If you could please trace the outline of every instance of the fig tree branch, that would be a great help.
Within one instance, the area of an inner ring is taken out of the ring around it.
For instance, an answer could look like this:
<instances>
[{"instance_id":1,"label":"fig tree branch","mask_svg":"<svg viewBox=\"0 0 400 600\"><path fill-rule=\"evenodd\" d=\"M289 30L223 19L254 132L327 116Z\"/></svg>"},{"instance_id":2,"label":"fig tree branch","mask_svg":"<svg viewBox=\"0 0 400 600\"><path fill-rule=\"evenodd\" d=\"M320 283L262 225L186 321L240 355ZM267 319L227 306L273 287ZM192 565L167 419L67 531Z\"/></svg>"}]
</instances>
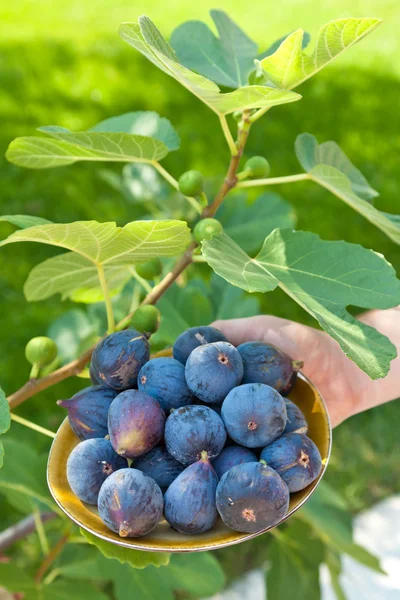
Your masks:
<instances>
[{"instance_id":1,"label":"fig tree branch","mask_svg":"<svg viewBox=\"0 0 400 600\"><path fill-rule=\"evenodd\" d=\"M70 532L68 528L68 531L63 535L61 537L47 555L38 570L35 576L35 582L40 583L43 577L51 565L60 553L64 547L68 543L70 536Z\"/></svg>"},{"instance_id":2,"label":"fig tree branch","mask_svg":"<svg viewBox=\"0 0 400 600\"><path fill-rule=\"evenodd\" d=\"M36 528L35 519L35 515L30 515L0 533L0 552L4 551L13 544L34 532ZM42 523L45 523L59 516L53 512L49 511L40 513L40 518Z\"/></svg>"},{"instance_id":3,"label":"fig tree branch","mask_svg":"<svg viewBox=\"0 0 400 600\"><path fill-rule=\"evenodd\" d=\"M93 346L78 358L66 365L44 377L37 379L31 379L17 391L8 397L9 406L11 410L38 393L70 377L78 375L89 361L95 346ZM247 140L251 124L248 111L244 111L243 118L238 129L237 154L231 157L227 173L223 183L213 202L203 210L200 218L213 217L226 196L237 184L237 172L242 154ZM177 262L171 271L165 275L161 281L148 292L141 305L155 304L167 290L193 261L193 251L197 248L197 243L193 241L183 255ZM116 325L115 329L119 331L128 326L133 314L130 313Z\"/></svg>"}]
</instances>

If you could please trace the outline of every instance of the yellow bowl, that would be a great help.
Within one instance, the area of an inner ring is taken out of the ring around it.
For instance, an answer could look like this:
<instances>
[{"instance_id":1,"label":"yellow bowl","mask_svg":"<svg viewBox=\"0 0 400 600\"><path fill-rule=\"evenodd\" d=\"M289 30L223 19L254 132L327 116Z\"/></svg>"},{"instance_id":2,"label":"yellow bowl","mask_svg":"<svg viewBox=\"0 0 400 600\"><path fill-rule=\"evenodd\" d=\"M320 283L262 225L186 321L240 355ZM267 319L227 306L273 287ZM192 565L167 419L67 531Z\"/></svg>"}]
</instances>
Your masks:
<instances>
[{"instance_id":1,"label":"yellow bowl","mask_svg":"<svg viewBox=\"0 0 400 600\"><path fill-rule=\"evenodd\" d=\"M60 427L50 450L47 471L47 478L50 491L58 506L78 525L92 534L104 540L117 545L138 550L168 552L189 552L213 550L248 540L268 531L271 527L257 533L245 534L231 530L219 519L212 529L201 535L183 535L172 529L164 519L149 535L139 538L121 538L105 526L101 520L95 507L82 503L73 493L66 478L66 467L68 456L79 441L73 432L66 417ZM317 480L303 490L291 495L288 513L276 526L286 520L299 508L303 505L315 490L325 471L329 459L331 447L331 426L326 406L319 392L309 379L300 373L297 382L289 397L294 402L301 408L309 424L309 437L317 444L323 460L323 467Z\"/></svg>"}]
</instances>

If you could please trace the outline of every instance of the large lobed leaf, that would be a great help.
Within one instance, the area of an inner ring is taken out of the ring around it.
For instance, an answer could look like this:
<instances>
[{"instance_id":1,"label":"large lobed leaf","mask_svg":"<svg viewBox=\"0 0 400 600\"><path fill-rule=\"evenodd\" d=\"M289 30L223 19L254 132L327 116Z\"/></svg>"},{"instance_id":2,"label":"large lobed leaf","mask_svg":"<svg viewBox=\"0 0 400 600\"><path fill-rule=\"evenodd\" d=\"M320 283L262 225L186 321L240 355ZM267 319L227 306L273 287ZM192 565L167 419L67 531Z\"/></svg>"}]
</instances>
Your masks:
<instances>
[{"instance_id":1,"label":"large lobed leaf","mask_svg":"<svg viewBox=\"0 0 400 600\"><path fill-rule=\"evenodd\" d=\"M380 229L391 239L400 245L400 216L388 214L378 210L371 204L371 200L379 194L370 187L369 183L359 170L354 166L345 154L335 142L331 141L320 144L312 134L304 133L297 137L295 145L296 154L300 163L314 181L328 190L346 203L362 215L374 225Z\"/></svg>"},{"instance_id":2,"label":"large lobed leaf","mask_svg":"<svg viewBox=\"0 0 400 600\"><path fill-rule=\"evenodd\" d=\"M247 201L246 196L239 194L232 195L218 210L218 217L224 228L225 233L231 237L245 252L253 252L259 250L267 234L271 233L275 228L291 228L295 226L296 218L293 207L280 196L274 193L263 193L251 205Z\"/></svg>"},{"instance_id":3,"label":"large lobed leaf","mask_svg":"<svg viewBox=\"0 0 400 600\"><path fill-rule=\"evenodd\" d=\"M17 138L11 142L6 154L7 159L11 162L20 166L37 169L63 166L80 161L144 162L151 162L158 161L165 157L170 150L176 150L179 146L179 137L168 120L160 117L157 113L140 111L128 113L102 121L86 132L72 132L66 128L55 126L43 127L39 129L54 139L50 139L34 136Z\"/></svg>"},{"instance_id":4,"label":"large lobed leaf","mask_svg":"<svg viewBox=\"0 0 400 600\"><path fill-rule=\"evenodd\" d=\"M123 227L118 227L114 222L100 223L93 221L84 221L65 224L45 224L17 231L1 242L0 246L16 242L30 241L53 245L73 251L49 259L34 268L30 274L25 286L25 292L28 300L39 300L44 299L56 293L61 293L64 298L69 297L79 289L92 290L100 288L97 274L99 267L103 269L109 290L121 288L130 276L128 267L155 257L173 256L185 250L190 241L190 232L185 222L173 220L163 221L137 221L129 223Z\"/></svg>"},{"instance_id":5,"label":"large lobed leaf","mask_svg":"<svg viewBox=\"0 0 400 600\"><path fill-rule=\"evenodd\" d=\"M193 70L221 85L234 88L238 88L247 84L249 74L254 70L254 60L257 55L258 45L247 36L232 20L224 11L216 10L211 10L210 14L218 30L219 38L215 36L206 24L200 21L191 21L184 23L174 30L171 37L171 44L181 64L188 68Z\"/></svg>"},{"instance_id":6,"label":"large lobed leaf","mask_svg":"<svg viewBox=\"0 0 400 600\"><path fill-rule=\"evenodd\" d=\"M189 69L179 62L179 58L172 47L168 43L154 24L147 16L139 17L139 23L123 23L119 29L120 36L128 43L145 56L161 70L174 78L206 104L218 114L222 115L245 109L268 107L295 101L301 99L299 95L285 90L281 90L271 87L255 85L242 87L230 93L221 93L219 87L211 80Z\"/></svg>"},{"instance_id":7,"label":"large lobed leaf","mask_svg":"<svg viewBox=\"0 0 400 600\"><path fill-rule=\"evenodd\" d=\"M325 331L337 341L345 353L350 358L373 379L384 377L388 372L391 360L396 357L396 349L389 340L374 329L353 318L347 310L347 306L353 305L365 308L386 308L397 306L400 301L400 281L396 279L394 269L383 257L372 251L343 241L329 242L321 240L317 235L307 232L275 229L265 240L261 250L255 258L251 258L225 233L203 242L203 254L214 271L229 282L250 292L265 292L274 290L278 286L313 316Z\"/></svg>"},{"instance_id":8,"label":"large lobed leaf","mask_svg":"<svg viewBox=\"0 0 400 600\"><path fill-rule=\"evenodd\" d=\"M281 88L289 90L297 86L320 70L337 56L370 33L382 22L378 19L364 18L345 18L329 22L320 29L317 35L315 47L312 53L308 54L303 51L303 43L304 31L300 29L288 36L274 53L261 60L260 67L264 74L264 81L273 83Z\"/></svg>"}]
</instances>

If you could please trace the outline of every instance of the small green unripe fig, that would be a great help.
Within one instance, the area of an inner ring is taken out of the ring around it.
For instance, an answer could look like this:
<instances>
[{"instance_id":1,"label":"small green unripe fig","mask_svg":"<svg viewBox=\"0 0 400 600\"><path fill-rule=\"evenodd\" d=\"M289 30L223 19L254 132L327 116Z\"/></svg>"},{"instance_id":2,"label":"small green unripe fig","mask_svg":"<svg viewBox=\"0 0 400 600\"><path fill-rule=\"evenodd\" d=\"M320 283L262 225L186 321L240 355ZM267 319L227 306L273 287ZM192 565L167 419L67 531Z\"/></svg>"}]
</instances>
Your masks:
<instances>
[{"instance_id":1,"label":"small green unripe fig","mask_svg":"<svg viewBox=\"0 0 400 600\"><path fill-rule=\"evenodd\" d=\"M151 305L145 305L138 308L133 315L131 322L131 325L140 332L155 333L158 328L160 320L160 312L155 306Z\"/></svg>"},{"instance_id":2,"label":"small green unripe fig","mask_svg":"<svg viewBox=\"0 0 400 600\"><path fill-rule=\"evenodd\" d=\"M146 262L136 265L136 271L140 277L147 280L151 280L158 276L162 274L162 264L159 258L154 258Z\"/></svg>"},{"instance_id":3,"label":"small green unripe fig","mask_svg":"<svg viewBox=\"0 0 400 600\"><path fill-rule=\"evenodd\" d=\"M204 186L204 178L202 174L198 171L194 170L190 170L182 174L178 181L179 187L179 191L186 196L194 197L202 193Z\"/></svg>"},{"instance_id":4,"label":"small green unripe fig","mask_svg":"<svg viewBox=\"0 0 400 600\"><path fill-rule=\"evenodd\" d=\"M57 356L57 347L54 341L48 337L40 336L31 339L26 346L25 351L25 355L28 362L39 367L43 367L54 361Z\"/></svg>"},{"instance_id":5,"label":"small green unripe fig","mask_svg":"<svg viewBox=\"0 0 400 600\"><path fill-rule=\"evenodd\" d=\"M249 178L251 179L268 177L270 170L270 166L268 162L264 157L260 156L252 156L245 164L245 170L250 171Z\"/></svg>"},{"instance_id":6,"label":"small green unripe fig","mask_svg":"<svg viewBox=\"0 0 400 600\"><path fill-rule=\"evenodd\" d=\"M206 218L199 221L194 228L193 233L195 240L199 243L203 240L208 240L217 235L223 233L223 228L221 224L217 219L211 218Z\"/></svg>"},{"instance_id":7,"label":"small green unripe fig","mask_svg":"<svg viewBox=\"0 0 400 600\"><path fill-rule=\"evenodd\" d=\"M235 111L233 114L233 116L234 120L238 122L242 120L242 116L243 116L241 111Z\"/></svg>"}]
</instances>

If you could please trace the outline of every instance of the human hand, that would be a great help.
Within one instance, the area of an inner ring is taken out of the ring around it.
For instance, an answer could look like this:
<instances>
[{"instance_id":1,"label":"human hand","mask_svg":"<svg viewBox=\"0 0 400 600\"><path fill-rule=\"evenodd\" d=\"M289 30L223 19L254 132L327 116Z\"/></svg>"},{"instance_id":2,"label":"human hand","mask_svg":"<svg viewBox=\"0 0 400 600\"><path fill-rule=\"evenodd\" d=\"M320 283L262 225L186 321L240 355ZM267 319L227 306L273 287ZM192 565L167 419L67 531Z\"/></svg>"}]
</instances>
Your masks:
<instances>
[{"instance_id":1,"label":"human hand","mask_svg":"<svg viewBox=\"0 0 400 600\"><path fill-rule=\"evenodd\" d=\"M221 330L232 344L236 346L247 341L262 341L270 343L285 351L292 359L305 361L302 372L309 377L318 388L327 404L333 427L336 426L349 417L359 412L400 396L400 361L399 357L392 362L390 374L384 379L373 381L350 360L346 356L336 341L322 331L281 318L270 316L257 316L248 318L216 321L212 325ZM392 342L400 348L400 309L391 309L386 311L372 311L361 316L360 320L374 327L391 338Z\"/></svg>"}]
</instances>

